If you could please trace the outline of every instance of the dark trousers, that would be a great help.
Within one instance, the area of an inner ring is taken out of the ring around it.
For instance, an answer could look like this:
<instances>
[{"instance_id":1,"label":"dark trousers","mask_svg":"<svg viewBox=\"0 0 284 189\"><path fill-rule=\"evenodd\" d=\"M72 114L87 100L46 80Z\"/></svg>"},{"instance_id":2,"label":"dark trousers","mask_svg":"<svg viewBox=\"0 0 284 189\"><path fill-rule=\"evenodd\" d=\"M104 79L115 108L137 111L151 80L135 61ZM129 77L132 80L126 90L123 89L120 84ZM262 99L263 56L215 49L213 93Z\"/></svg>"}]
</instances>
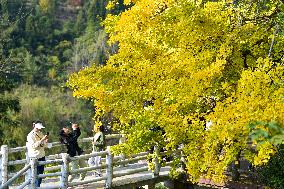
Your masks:
<instances>
[{"instance_id":1,"label":"dark trousers","mask_svg":"<svg viewBox=\"0 0 284 189\"><path fill-rule=\"evenodd\" d=\"M37 175L42 174L43 174L44 170L44 165L38 165L37 168ZM38 178L37 176L36 183L36 187L40 187L42 180L42 178ZM45 161L45 157L41 157L43 158L39 158L38 161Z\"/></svg>"}]
</instances>

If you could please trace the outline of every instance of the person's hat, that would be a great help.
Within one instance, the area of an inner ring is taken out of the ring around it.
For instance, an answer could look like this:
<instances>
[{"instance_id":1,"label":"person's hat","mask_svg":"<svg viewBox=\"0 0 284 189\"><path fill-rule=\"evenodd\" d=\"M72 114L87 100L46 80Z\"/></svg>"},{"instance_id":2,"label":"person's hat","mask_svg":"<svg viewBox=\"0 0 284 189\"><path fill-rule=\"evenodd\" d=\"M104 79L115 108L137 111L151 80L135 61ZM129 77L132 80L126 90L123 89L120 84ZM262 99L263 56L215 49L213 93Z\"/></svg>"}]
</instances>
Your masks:
<instances>
[{"instance_id":1,"label":"person's hat","mask_svg":"<svg viewBox=\"0 0 284 189\"><path fill-rule=\"evenodd\" d=\"M42 124L43 123L36 123L34 126L34 128L40 129L45 128Z\"/></svg>"}]
</instances>

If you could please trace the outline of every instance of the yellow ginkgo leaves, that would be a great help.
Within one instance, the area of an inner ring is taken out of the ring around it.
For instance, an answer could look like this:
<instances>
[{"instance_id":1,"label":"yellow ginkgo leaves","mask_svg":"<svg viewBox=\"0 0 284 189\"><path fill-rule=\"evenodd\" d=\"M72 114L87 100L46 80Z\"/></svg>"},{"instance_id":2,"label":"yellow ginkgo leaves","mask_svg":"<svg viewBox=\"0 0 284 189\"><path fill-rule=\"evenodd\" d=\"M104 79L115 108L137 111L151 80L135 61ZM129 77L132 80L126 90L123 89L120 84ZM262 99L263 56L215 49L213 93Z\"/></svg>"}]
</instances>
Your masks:
<instances>
[{"instance_id":1,"label":"yellow ginkgo leaves","mask_svg":"<svg viewBox=\"0 0 284 189\"><path fill-rule=\"evenodd\" d=\"M274 33L276 25L283 24L278 15L283 12L283 3L279 0L267 3L267 9L263 10L256 6L257 2L245 1L232 3L231 1L216 1L212 2L187 0L142 0L131 1L133 6L119 16L109 15L105 22L105 26L110 36L110 42L119 44L118 53L111 56L106 65L102 67L91 67L72 76L69 81L69 86L73 88L75 96L94 99L98 115L111 111L119 121L113 127L127 136L127 142L116 150L132 153L150 148L156 144L172 150L183 143L187 168L192 180L196 181L201 177L208 177L218 180L224 180L227 166L234 161L239 153L251 149L247 144L249 133L248 124L253 121L268 121L275 120L284 125L283 82L283 51L284 37L279 33L275 38L275 42L271 46L271 37ZM267 145L250 159L258 164L267 160L274 150L274 146ZM146 106L144 102L151 102L151 107ZM269 153L263 153L263 149L270 149ZM275 11L276 5L279 10L274 14L270 13ZM267 58L270 50L272 55ZM259 15L269 15L263 18Z\"/></svg>"}]
</instances>

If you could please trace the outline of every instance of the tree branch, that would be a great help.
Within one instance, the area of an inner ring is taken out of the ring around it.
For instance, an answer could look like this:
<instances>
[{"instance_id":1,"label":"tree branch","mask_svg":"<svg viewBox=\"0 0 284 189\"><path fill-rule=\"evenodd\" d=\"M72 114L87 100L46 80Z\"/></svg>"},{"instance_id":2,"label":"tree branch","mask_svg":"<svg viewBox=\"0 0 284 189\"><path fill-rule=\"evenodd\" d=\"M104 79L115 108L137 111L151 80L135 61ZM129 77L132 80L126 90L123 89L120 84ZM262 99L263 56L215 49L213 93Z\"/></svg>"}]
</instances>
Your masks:
<instances>
[{"instance_id":1,"label":"tree branch","mask_svg":"<svg viewBox=\"0 0 284 189\"><path fill-rule=\"evenodd\" d=\"M279 30L279 29L278 25L277 25L273 35L270 47L268 55L268 58L270 58L272 50L275 40L275 38Z\"/></svg>"},{"instance_id":2,"label":"tree branch","mask_svg":"<svg viewBox=\"0 0 284 189\"><path fill-rule=\"evenodd\" d=\"M277 7L278 8L275 8L274 12L269 15L263 15L258 17L250 18L244 18L244 21L248 21L263 20L268 20L275 16L282 11ZM283 1L284 1L284 0L281 0Z\"/></svg>"}]
</instances>

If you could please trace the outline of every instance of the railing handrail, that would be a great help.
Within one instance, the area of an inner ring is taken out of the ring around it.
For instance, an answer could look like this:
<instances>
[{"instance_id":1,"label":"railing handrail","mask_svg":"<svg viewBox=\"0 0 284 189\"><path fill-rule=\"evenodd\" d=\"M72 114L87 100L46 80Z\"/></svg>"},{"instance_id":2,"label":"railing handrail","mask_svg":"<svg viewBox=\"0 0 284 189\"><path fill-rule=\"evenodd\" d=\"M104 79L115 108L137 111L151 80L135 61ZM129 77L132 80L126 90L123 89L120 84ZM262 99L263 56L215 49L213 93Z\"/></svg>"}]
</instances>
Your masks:
<instances>
[{"instance_id":1,"label":"railing handrail","mask_svg":"<svg viewBox=\"0 0 284 189\"><path fill-rule=\"evenodd\" d=\"M29 165L27 165L22 169L15 175L3 184L0 186L1 189L4 188L8 187L8 186L14 182L17 178L23 175L23 173L24 173L31 167L30 163Z\"/></svg>"},{"instance_id":2,"label":"railing handrail","mask_svg":"<svg viewBox=\"0 0 284 189\"><path fill-rule=\"evenodd\" d=\"M67 176L70 174L75 174L82 173L102 168L104 168L108 167L109 169L113 169L113 165L119 165L129 163L135 161L146 159L149 152L141 152L141 153L130 156L127 158L122 160L119 155L114 157L115 160L110 163L109 165L110 161L106 162L108 164L103 164L99 166L88 167L76 169L77 170L67 171ZM122 173L112 173L111 179L128 175L146 171L148 170L148 166L145 166L141 167L129 170ZM69 163L78 159L85 159L87 157L92 157L99 156L103 154L108 154L107 160L110 155L111 155L109 149L108 150L100 152L93 153L82 155L82 158L78 155L77 158L68 158L69 160L68 164ZM106 175L101 177L88 180L77 182L68 183L67 185L70 186L77 186L79 185L91 183L103 180L108 180L109 176L110 175ZM31 164L29 164L17 174L8 180L5 184L0 186L1 189L8 186L10 184L17 178L22 175L31 167ZM55 172L57 173L52 173L42 174L38 175L39 178L43 178L57 176L62 176L63 172ZM49 164L54 163L55 160L46 160L48 161L38 162L38 164ZM31 181L26 181L20 186L26 186ZM65 162L61 159L56 159L56 162ZM168 165L172 163L173 162L167 162L166 165ZM59 186L63 189L64 187ZM111 187L111 184L108 186ZM40 188L44 188L46 187L42 187ZM108 187L107 184L106 187ZM62 154L61 157L63 156Z\"/></svg>"},{"instance_id":3,"label":"railing handrail","mask_svg":"<svg viewBox=\"0 0 284 189\"><path fill-rule=\"evenodd\" d=\"M99 156L103 156L107 155L107 151L102 151L98 152L93 152L89 154L85 154L78 156L70 157L70 160L74 161L76 160L83 159L87 159L91 157Z\"/></svg>"},{"instance_id":4,"label":"railing handrail","mask_svg":"<svg viewBox=\"0 0 284 189\"><path fill-rule=\"evenodd\" d=\"M127 170L122 173L118 172L114 172L119 169L113 167L122 165L124 166L129 163L136 162L140 160L146 160L149 152L143 152L129 156L122 155L118 156L115 156L111 153L109 145L106 151L94 152L73 157L69 157L69 155L65 153L46 156L46 161L39 161L35 158L19 160L11 161L7 161L8 157L8 152L12 153L26 148L24 147L13 148L9 150L7 146L1 146L2 156L6 162L1 164L6 170L8 165L27 164L24 168L17 173L13 174L8 174L12 176L12 178L8 179L7 171L5 174L0 173L7 179L2 179L0 189L3 189L13 183L16 179L25 174L27 179L18 187L23 189L26 185L30 184L30 188L35 188L40 189L37 187L35 187L35 182L36 178L56 177L60 176L61 184L56 186L48 186L48 188L60 188L65 189L70 186L76 186L84 184L92 183L98 181L105 180L105 188L111 188L113 178L119 177L136 173L143 172L148 170L148 166L143 164L143 167L134 168L130 170ZM76 161L82 159L86 159L97 156L105 156L105 162L98 166L94 166L81 168L74 170L69 171L69 162ZM98 178L94 178L87 180L76 182L68 183L68 176L74 174L84 173L98 169L103 169L101 168L106 168L106 175ZM41 174L37 175L36 167L39 165L46 165L49 164L61 164L53 167L48 167L56 170L61 169L61 171L52 173ZM158 176L161 167L157 157L152 160L155 165L154 177ZM124 135L116 134L114 135L107 135L107 139L115 138L119 138ZM80 142L86 142L91 141L93 137L86 138L80 139ZM168 152L162 152L158 154L165 154ZM59 144L57 141L51 144ZM170 162L167 162L166 165L170 165ZM30 168L29 174L26 174ZM159 150L156 147L155 150ZM46 188L45 186L40 188Z\"/></svg>"},{"instance_id":5,"label":"railing handrail","mask_svg":"<svg viewBox=\"0 0 284 189\"><path fill-rule=\"evenodd\" d=\"M18 175L18 173L12 173L8 174L8 166L15 165L25 164L29 163L29 159L27 157L27 147L25 146L13 148L9 148L6 144L1 146L0 155L0 184L3 185L7 182L9 178L11 179ZM14 153L17 152L25 152L27 158L19 160L9 161L8 157L10 153ZM40 162L40 164L60 163L63 161L57 159L63 157L60 157L60 154L57 154L55 155L46 156L47 161L45 162ZM106 135L106 139L119 139L124 136L121 134L113 134L109 135ZM93 137L88 137L86 138L78 139L78 142L88 142L92 141ZM51 148L59 146L64 145L59 142L52 142ZM28 174L24 173L26 178L25 181L29 180L28 179ZM1 186L0 185L0 189L3 187ZM87 156L84 157L87 158ZM8 177L11 176L13 177Z\"/></svg>"},{"instance_id":6,"label":"railing handrail","mask_svg":"<svg viewBox=\"0 0 284 189\"><path fill-rule=\"evenodd\" d=\"M21 160L17 160L9 161L7 162L7 166L16 165L26 164L28 160L26 159L19 159ZM9 148L8 149L8 153L14 153L24 151L26 151L26 146L21 146L23 147ZM106 135L106 139L118 139L122 137L124 135L120 134L109 134L111 135ZM61 154L54 154L46 156L46 160L53 160L61 158ZM88 142L89 142L94 138L92 137L85 137L87 138L78 139L78 141L83 143ZM51 142L52 146L51 148L58 146L65 145L58 142ZM0 159L2 156L2 154L0 150ZM75 157L73 158L77 158L79 159L81 158ZM43 164L45 163L40 163ZM14 175L16 174L11 174ZM101 153L100 151L99 153ZM88 158L87 156L86 158ZM59 163L58 161L57 163ZM106 155L106 152L105 153ZM55 162L56 164L56 161Z\"/></svg>"}]
</instances>

